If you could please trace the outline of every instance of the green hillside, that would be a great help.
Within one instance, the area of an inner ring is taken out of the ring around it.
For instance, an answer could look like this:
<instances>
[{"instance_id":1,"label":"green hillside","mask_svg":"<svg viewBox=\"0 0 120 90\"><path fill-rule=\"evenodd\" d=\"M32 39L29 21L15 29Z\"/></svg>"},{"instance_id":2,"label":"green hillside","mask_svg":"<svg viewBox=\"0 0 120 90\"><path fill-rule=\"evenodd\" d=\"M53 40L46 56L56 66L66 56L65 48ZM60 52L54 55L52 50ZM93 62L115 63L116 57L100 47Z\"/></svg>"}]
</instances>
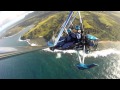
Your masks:
<instances>
[{"instance_id":1,"label":"green hillside","mask_svg":"<svg viewBox=\"0 0 120 90\"><path fill-rule=\"evenodd\" d=\"M105 11L107 12L93 11L82 11L81 13L83 21L84 28L86 33L89 33L96 36L101 40L120 40L119 34L120 32L120 14L115 12L109 12ZM22 39L33 39L41 37L43 37L47 40L51 40L49 39L51 38L53 34L52 34L54 30L55 33L58 32L60 27L66 18L68 14L67 10L66 12L64 11L65 12L61 12L59 13L53 14L44 18L37 23L34 28L33 28L22 37ZM79 19L77 18L74 22L73 24L75 25L79 24Z\"/></svg>"}]
</instances>

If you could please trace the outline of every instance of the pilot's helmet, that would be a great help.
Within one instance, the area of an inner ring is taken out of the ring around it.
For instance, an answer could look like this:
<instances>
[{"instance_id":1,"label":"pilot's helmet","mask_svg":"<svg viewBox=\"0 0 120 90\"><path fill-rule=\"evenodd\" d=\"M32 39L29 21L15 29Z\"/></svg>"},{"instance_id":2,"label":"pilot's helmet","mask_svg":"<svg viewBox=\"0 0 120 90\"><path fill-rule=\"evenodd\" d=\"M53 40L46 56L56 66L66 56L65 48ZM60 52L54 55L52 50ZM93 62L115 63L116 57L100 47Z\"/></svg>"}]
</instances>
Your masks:
<instances>
[{"instance_id":1,"label":"pilot's helmet","mask_svg":"<svg viewBox=\"0 0 120 90\"><path fill-rule=\"evenodd\" d=\"M76 30L80 30L80 26L78 24L75 28Z\"/></svg>"}]
</instances>

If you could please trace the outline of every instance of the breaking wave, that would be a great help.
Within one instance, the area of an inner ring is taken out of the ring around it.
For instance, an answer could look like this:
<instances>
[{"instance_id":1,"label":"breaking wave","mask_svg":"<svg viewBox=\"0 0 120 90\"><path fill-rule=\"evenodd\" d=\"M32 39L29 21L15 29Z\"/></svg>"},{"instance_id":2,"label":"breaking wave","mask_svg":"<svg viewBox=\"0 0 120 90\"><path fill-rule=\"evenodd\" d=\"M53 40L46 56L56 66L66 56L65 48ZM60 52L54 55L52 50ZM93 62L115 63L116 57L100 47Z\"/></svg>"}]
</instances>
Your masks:
<instances>
[{"instance_id":1,"label":"breaking wave","mask_svg":"<svg viewBox=\"0 0 120 90\"><path fill-rule=\"evenodd\" d=\"M84 55L86 57L95 57L93 58L101 57L105 57L112 54L120 54L120 51L114 48L108 48L110 49L101 50L92 52L88 54L83 53L82 49L80 52L79 50L79 52L82 57ZM55 53L65 53L63 54L68 53L70 54L77 53L75 50L56 50L52 51L48 48L44 49L43 50L45 51Z\"/></svg>"}]
</instances>

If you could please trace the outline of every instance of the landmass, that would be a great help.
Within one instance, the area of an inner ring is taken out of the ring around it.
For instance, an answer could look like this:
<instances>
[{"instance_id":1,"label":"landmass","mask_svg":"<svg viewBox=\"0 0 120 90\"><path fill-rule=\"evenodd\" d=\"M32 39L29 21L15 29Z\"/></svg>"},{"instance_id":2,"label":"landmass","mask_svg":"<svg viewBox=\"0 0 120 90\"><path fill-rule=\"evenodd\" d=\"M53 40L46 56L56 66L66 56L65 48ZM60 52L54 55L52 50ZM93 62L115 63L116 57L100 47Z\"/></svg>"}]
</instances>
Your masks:
<instances>
[{"instance_id":1,"label":"landmass","mask_svg":"<svg viewBox=\"0 0 120 90\"><path fill-rule=\"evenodd\" d=\"M89 33L96 36L97 37L101 40L106 41L113 41L120 40L119 34L120 32L120 24L119 26L120 20L119 21L120 17L119 16L120 14L116 12L104 11L105 12L96 11L82 11L81 13L83 21L84 28L86 33ZM46 39L48 41L52 37L53 33L54 30L54 32L58 32L60 27L65 20L68 14L68 13L69 12L66 11L62 12L50 15L49 16L44 18L40 21L39 22L35 27L30 30L30 31L23 35L21 39L25 40L26 39L32 39L30 40L34 39L34 40L39 38L42 37ZM77 18L73 24L78 26L79 22L78 16Z\"/></svg>"},{"instance_id":2,"label":"landmass","mask_svg":"<svg viewBox=\"0 0 120 90\"><path fill-rule=\"evenodd\" d=\"M24 20L22 21L17 25L6 32L4 36L7 37L19 32L20 31L25 27L31 24L34 24L35 26L22 36L21 39L24 40L28 39L30 40L29 43L34 43L38 45L41 43L43 39L47 41L49 41L53 35L53 31L56 35L59 31L59 29L65 20L69 12L67 11L37 11L35 12L30 14L26 16ZM119 41L120 39L119 35L120 31L120 24L119 26L120 20L120 13L112 11L82 11L81 13L84 27L85 31L85 33L89 33L97 37L102 41ZM77 16L77 18L73 24L76 25L80 24L79 23L79 20Z\"/></svg>"},{"instance_id":3,"label":"landmass","mask_svg":"<svg viewBox=\"0 0 120 90\"><path fill-rule=\"evenodd\" d=\"M41 21L41 19L45 17L50 15L51 14L57 13L57 11L36 11L34 12L29 14L25 16L26 17L13 25L7 28L4 33L0 36L0 38L4 37L8 37L13 35L19 32L24 28L25 28L30 25L34 24L34 25L38 24L39 21Z\"/></svg>"}]
</instances>

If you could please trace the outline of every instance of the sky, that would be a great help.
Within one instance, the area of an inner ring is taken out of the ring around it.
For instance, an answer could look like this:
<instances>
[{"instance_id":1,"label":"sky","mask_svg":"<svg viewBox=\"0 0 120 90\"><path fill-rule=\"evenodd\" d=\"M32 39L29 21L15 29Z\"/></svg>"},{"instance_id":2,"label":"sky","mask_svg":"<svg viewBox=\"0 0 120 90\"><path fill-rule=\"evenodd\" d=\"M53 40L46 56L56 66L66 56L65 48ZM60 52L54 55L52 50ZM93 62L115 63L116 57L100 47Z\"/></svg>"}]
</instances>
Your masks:
<instances>
[{"instance_id":1,"label":"sky","mask_svg":"<svg viewBox=\"0 0 120 90\"><path fill-rule=\"evenodd\" d=\"M4 30L6 28L11 25L24 18L25 16L26 15L33 12L34 11L0 11L0 31Z\"/></svg>"}]
</instances>

